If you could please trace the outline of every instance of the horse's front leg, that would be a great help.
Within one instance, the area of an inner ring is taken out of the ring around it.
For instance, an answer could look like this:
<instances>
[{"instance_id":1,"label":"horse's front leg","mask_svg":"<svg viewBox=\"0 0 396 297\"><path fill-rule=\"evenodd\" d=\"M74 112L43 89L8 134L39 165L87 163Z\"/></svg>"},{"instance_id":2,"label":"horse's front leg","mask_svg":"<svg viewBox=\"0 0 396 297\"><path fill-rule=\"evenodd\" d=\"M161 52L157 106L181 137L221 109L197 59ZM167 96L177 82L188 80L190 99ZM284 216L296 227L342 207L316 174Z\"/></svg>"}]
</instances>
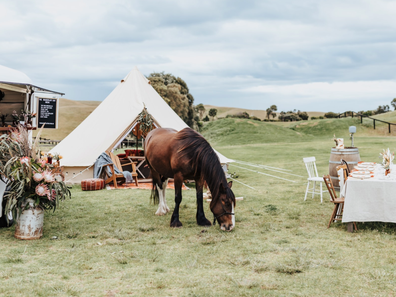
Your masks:
<instances>
[{"instance_id":1,"label":"horse's front leg","mask_svg":"<svg viewBox=\"0 0 396 297\"><path fill-rule=\"evenodd\" d=\"M157 188L159 197L159 204L157 212L154 214L159 215L164 215L170 211L170 210L166 203L166 197L165 197L167 185L168 183L168 179L164 179L164 181L161 180L161 184L162 183L161 187L157 184ZM162 187L162 189L160 188Z\"/></svg>"},{"instance_id":2,"label":"horse's front leg","mask_svg":"<svg viewBox=\"0 0 396 297\"><path fill-rule=\"evenodd\" d=\"M196 184L196 189L197 207L197 211L196 216L197 224L201 226L210 226L212 225L210 221L205 217L203 206L203 183L196 180L195 182Z\"/></svg>"},{"instance_id":3,"label":"horse's front leg","mask_svg":"<svg viewBox=\"0 0 396 297\"><path fill-rule=\"evenodd\" d=\"M175 197L175 207L171 218L170 227L182 227L182 224L179 219L179 207L182 200L182 190L183 178L181 174L175 174L174 177Z\"/></svg>"}]
</instances>

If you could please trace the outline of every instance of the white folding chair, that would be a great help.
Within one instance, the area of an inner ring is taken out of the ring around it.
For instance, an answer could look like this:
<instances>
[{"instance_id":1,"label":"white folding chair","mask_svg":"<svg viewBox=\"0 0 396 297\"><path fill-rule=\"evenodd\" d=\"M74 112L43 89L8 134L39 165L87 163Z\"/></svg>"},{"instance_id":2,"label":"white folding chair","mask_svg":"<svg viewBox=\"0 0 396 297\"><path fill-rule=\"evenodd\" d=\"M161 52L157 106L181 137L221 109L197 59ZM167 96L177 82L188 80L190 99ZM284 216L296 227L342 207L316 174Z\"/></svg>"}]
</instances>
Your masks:
<instances>
[{"instance_id":1,"label":"white folding chair","mask_svg":"<svg viewBox=\"0 0 396 297\"><path fill-rule=\"evenodd\" d=\"M307 196L308 193L312 193L312 198L314 198L315 193L318 194L320 193L321 201L322 204L323 200L323 192L327 192L327 190L323 190L322 187L322 182L324 182L323 178L318 176L318 174L316 166L316 161L315 157L310 157L306 158L303 158L308 174L309 177L307 178L308 182L305 194L304 202L306 200ZM320 192L315 192L316 182L320 182ZM310 189L309 187L311 182L313 182L313 187Z\"/></svg>"}]
</instances>

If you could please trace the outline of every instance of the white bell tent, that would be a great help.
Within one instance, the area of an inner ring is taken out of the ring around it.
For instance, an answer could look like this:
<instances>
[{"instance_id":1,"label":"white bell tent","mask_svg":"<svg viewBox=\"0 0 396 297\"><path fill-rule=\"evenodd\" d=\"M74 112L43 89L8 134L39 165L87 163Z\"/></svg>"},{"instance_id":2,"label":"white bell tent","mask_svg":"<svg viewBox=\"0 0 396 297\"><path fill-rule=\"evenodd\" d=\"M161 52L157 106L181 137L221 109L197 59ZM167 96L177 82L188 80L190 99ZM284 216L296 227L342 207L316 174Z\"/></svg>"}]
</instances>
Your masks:
<instances>
[{"instance_id":1,"label":"white bell tent","mask_svg":"<svg viewBox=\"0 0 396 297\"><path fill-rule=\"evenodd\" d=\"M93 177L93 165L100 154L105 151L110 151L117 147L133 129L137 123L137 117L146 106L148 112L152 117L156 126L160 127L173 128L179 131L188 127L184 122L159 95L150 84L149 80L135 67L119 84L109 95L84 121L63 140L49 152L53 153L58 153L62 156L61 165L64 166L65 182L77 183L84 179ZM233 161L216 152L222 164L226 164Z\"/></svg>"}]
</instances>

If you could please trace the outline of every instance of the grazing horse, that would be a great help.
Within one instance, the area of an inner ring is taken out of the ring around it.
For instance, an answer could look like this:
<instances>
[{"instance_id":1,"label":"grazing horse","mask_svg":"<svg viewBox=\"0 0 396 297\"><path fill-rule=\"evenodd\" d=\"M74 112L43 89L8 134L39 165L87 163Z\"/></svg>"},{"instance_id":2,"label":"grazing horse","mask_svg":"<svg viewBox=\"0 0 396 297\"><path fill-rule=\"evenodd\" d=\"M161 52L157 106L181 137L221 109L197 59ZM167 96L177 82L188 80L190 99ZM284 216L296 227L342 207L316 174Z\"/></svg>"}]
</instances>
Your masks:
<instances>
[{"instance_id":1,"label":"grazing horse","mask_svg":"<svg viewBox=\"0 0 396 297\"><path fill-rule=\"evenodd\" d=\"M182 200L182 186L184 180L195 180L196 188L197 209L196 218L198 225L205 226L210 226L211 222L206 219L203 208L203 185L206 180L212 195L212 200L209 207L214 215L214 225L217 220L222 230L227 231L231 231L235 225L235 217L234 213L235 201L235 197L231 189L232 182L228 183L217 155L207 141L198 133L190 128L186 128L178 132L176 130L167 128L158 128L151 131L147 136L145 142L145 153L146 161L151 170L153 187L152 196L155 202L159 202L159 207L156 213L158 215L165 215L169 210L166 204L165 195L167 184L169 178L174 178L175 194L175 208L172 215L170 225L172 227L181 227L182 224L179 219L179 207Z\"/></svg>"}]
</instances>

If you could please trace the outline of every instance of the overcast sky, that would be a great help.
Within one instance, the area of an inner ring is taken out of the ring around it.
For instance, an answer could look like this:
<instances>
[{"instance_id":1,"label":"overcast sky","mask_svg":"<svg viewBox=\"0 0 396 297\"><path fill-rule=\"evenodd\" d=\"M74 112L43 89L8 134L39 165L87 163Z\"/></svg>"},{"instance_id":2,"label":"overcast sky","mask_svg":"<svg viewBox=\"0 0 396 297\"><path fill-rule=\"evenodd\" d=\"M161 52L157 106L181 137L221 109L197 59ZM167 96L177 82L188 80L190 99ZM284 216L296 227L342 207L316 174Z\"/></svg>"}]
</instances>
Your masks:
<instances>
[{"instance_id":1,"label":"overcast sky","mask_svg":"<svg viewBox=\"0 0 396 297\"><path fill-rule=\"evenodd\" d=\"M36 85L66 93L65 97L75 100L104 100L117 84L136 65L143 74L166 71L185 80L195 100L195 104L200 103L254 109L265 109L276 103L278 111L296 109L308 111L335 111L376 109L380 105L389 104L396 95L396 1L302 0L294 1L170 0L145 1L123 0L14 1L0 0L0 64L26 73Z\"/></svg>"}]
</instances>

